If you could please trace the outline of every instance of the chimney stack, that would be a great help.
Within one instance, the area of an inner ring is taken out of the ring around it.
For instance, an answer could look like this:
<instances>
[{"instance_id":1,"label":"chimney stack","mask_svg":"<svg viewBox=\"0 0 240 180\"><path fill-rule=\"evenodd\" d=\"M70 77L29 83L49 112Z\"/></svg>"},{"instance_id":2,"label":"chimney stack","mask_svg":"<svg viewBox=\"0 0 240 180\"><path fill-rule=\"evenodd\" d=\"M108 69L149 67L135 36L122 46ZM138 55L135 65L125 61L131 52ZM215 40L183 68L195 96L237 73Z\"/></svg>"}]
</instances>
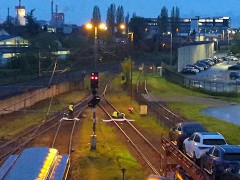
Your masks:
<instances>
[{"instance_id":1,"label":"chimney stack","mask_svg":"<svg viewBox=\"0 0 240 180\"><path fill-rule=\"evenodd\" d=\"M56 5L56 13L58 13L58 5Z\"/></svg>"},{"instance_id":2,"label":"chimney stack","mask_svg":"<svg viewBox=\"0 0 240 180\"><path fill-rule=\"evenodd\" d=\"M51 0L51 18L53 14L53 4L54 4L53 0Z\"/></svg>"},{"instance_id":3,"label":"chimney stack","mask_svg":"<svg viewBox=\"0 0 240 180\"><path fill-rule=\"evenodd\" d=\"M10 18L9 7L8 8L8 15L7 19L8 23L10 22Z\"/></svg>"}]
</instances>

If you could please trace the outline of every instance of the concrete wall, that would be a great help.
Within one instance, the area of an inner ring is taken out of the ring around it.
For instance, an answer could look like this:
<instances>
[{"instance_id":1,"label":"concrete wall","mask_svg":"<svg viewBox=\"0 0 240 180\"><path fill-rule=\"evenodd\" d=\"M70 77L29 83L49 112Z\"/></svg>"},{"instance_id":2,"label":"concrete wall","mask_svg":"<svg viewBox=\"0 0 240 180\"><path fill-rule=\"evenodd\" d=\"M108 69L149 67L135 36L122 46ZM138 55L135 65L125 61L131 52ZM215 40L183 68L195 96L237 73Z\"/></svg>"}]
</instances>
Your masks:
<instances>
[{"instance_id":1,"label":"concrete wall","mask_svg":"<svg viewBox=\"0 0 240 180\"><path fill-rule=\"evenodd\" d=\"M184 67L188 64L193 64L197 61L206 58L211 58L213 57L214 47L214 43L210 43L206 44L194 45L183 46L185 47L178 48L178 64L177 71L180 72L181 72Z\"/></svg>"},{"instance_id":2,"label":"concrete wall","mask_svg":"<svg viewBox=\"0 0 240 180\"><path fill-rule=\"evenodd\" d=\"M25 93L18 96L14 96L7 99L1 100L0 101L0 115L10 113L16 110L25 109L23 108L29 107L42 100L47 99L53 96L56 96L69 91L74 90L79 90L84 88L83 81L81 80L82 81L78 80L80 81L66 82L54 85L49 88L43 88L28 92Z\"/></svg>"}]
</instances>

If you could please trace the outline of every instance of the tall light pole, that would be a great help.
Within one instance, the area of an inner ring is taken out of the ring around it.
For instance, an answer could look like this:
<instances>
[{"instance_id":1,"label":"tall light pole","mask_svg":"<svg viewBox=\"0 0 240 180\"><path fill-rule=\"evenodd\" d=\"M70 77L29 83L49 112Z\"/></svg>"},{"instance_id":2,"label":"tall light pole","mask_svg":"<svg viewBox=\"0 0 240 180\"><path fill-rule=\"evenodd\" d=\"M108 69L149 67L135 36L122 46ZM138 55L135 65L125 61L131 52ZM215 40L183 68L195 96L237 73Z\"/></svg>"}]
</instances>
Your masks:
<instances>
[{"instance_id":1,"label":"tall light pole","mask_svg":"<svg viewBox=\"0 0 240 180\"><path fill-rule=\"evenodd\" d=\"M94 64L95 72L91 74L90 78L91 80L91 85L92 93L94 97L91 101L90 104L93 104L89 106L92 107L93 119L93 133L91 136L91 150L95 150L96 148L97 143L96 130L96 101L100 100L100 98L95 94L97 94L98 82L98 74L97 69L98 51L98 29L103 30L107 29L106 28L106 25L102 23L93 25L92 23L87 23L85 27L86 27L86 29L90 30L94 29Z\"/></svg>"},{"instance_id":2,"label":"tall light pole","mask_svg":"<svg viewBox=\"0 0 240 180\"><path fill-rule=\"evenodd\" d=\"M98 53L98 29L102 30L106 30L107 26L106 28L106 24L102 23L98 24L95 25L91 23L88 23L85 25L86 29L90 30L94 29L94 67L96 72L97 68L96 65L97 67Z\"/></svg>"},{"instance_id":3,"label":"tall light pole","mask_svg":"<svg viewBox=\"0 0 240 180\"><path fill-rule=\"evenodd\" d=\"M218 51L218 39L216 38L214 38L214 40L216 43L216 51Z\"/></svg>"},{"instance_id":4,"label":"tall light pole","mask_svg":"<svg viewBox=\"0 0 240 180\"><path fill-rule=\"evenodd\" d=\"M172 40L173 42L173 37L171 32L168 32L169 36L170 35L171 40L171 44L170 47L171 45L170 50L170 65L172 65L172 45L173 47L172 42L173 44Z\"/></svg>"},{"instance_id":5,"label":"tall light pole","mask_svg":"<svg viewBox=\"0 0 240 180\"><path fill-rule=\"evenodd\" d=\"M228 42L228 52L230 55L230 49L229 45L230 43L229 42L229 38L230 30L227 30L228 34L227 32Z\"/></svg>"},{"instance_id":6,"label":"tall light pole","mask_svg":"<svg viewBox=\"0 0 240 180\"><path fill-rule=\"evenodd\" d=\"M130 50L132 50L133 46L132 48L133 44L134 34L133 32L128 32L128 35L132 35L130 37ZM131 68L130 66L131 70L130 68L131 72L130 71L131 75L130 73L131 78L131 102L132 100L133 95L132 86L132 73L133 75L132 70L132 58L131 60ZM130 53L129 57L131 55Z\"/></svg>"}]
</instances>

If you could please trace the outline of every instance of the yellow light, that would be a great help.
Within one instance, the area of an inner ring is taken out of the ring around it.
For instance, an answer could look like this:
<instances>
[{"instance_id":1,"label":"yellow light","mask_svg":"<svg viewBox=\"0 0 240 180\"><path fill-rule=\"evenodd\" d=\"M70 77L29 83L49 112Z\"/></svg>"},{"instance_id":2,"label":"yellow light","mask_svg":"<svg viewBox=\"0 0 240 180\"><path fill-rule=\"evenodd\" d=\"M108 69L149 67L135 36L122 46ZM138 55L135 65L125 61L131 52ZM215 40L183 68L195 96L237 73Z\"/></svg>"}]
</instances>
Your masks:
<instances>
[{"instance_id":1,"label":"yellow light","mask_svg":"<svg viewBox=\"0 0 240 180\"><path fill-rule=\"evenodd\" d=\"M121 24L120 27L120 29L124 30L126 28L125 24Z\"/></svg>"},{"instance_id":2,"label":"yellow light","mask_svg":"<svg viewBox=\"0 0 240 180\"><path fill-rule=\"evenodd\" d=\"M106 29L106 24L102 23L99 25L99 29L104 30Z\"/></svg>"},{"instance_id":3,"label":"yellow light","mask_svg":"<svg viewBox=\"0 0 240 180\"><path fill-rule=\"evenodd\" d=\"M85 27L87 28L85 29L89 29L89 30L93 28L93 25L91 23L87 23Z\"/></svg>"}]
</instances>

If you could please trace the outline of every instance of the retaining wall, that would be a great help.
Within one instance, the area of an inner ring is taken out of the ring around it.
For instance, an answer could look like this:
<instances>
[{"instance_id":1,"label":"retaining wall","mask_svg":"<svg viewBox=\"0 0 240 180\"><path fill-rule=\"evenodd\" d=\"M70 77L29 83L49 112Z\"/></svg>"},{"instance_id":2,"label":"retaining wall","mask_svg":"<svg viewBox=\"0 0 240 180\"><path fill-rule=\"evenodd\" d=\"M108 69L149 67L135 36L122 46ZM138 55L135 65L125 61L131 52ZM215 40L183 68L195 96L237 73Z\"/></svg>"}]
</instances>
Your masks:
<instances>
[{"instance_id":1,"label":"retaining wall","mask_svg":"<svg viewBox=\"0 0 240 180\"><path fill-rule=\"evenodd\" d=\"M42 100L47 99L53 96L56 96L69 91L76 90L80 90L84 88L84 85L83 80L77 80L79 81L65 82L54 85L49 88L42 88L31 91L30 92L26 92L20 95L11 97L7 99L1 100L0 101L0 115L3 114L7 114L13 112L14 110L18 110L23 109L29 107Z\"/></svg>"}]
</instances>

